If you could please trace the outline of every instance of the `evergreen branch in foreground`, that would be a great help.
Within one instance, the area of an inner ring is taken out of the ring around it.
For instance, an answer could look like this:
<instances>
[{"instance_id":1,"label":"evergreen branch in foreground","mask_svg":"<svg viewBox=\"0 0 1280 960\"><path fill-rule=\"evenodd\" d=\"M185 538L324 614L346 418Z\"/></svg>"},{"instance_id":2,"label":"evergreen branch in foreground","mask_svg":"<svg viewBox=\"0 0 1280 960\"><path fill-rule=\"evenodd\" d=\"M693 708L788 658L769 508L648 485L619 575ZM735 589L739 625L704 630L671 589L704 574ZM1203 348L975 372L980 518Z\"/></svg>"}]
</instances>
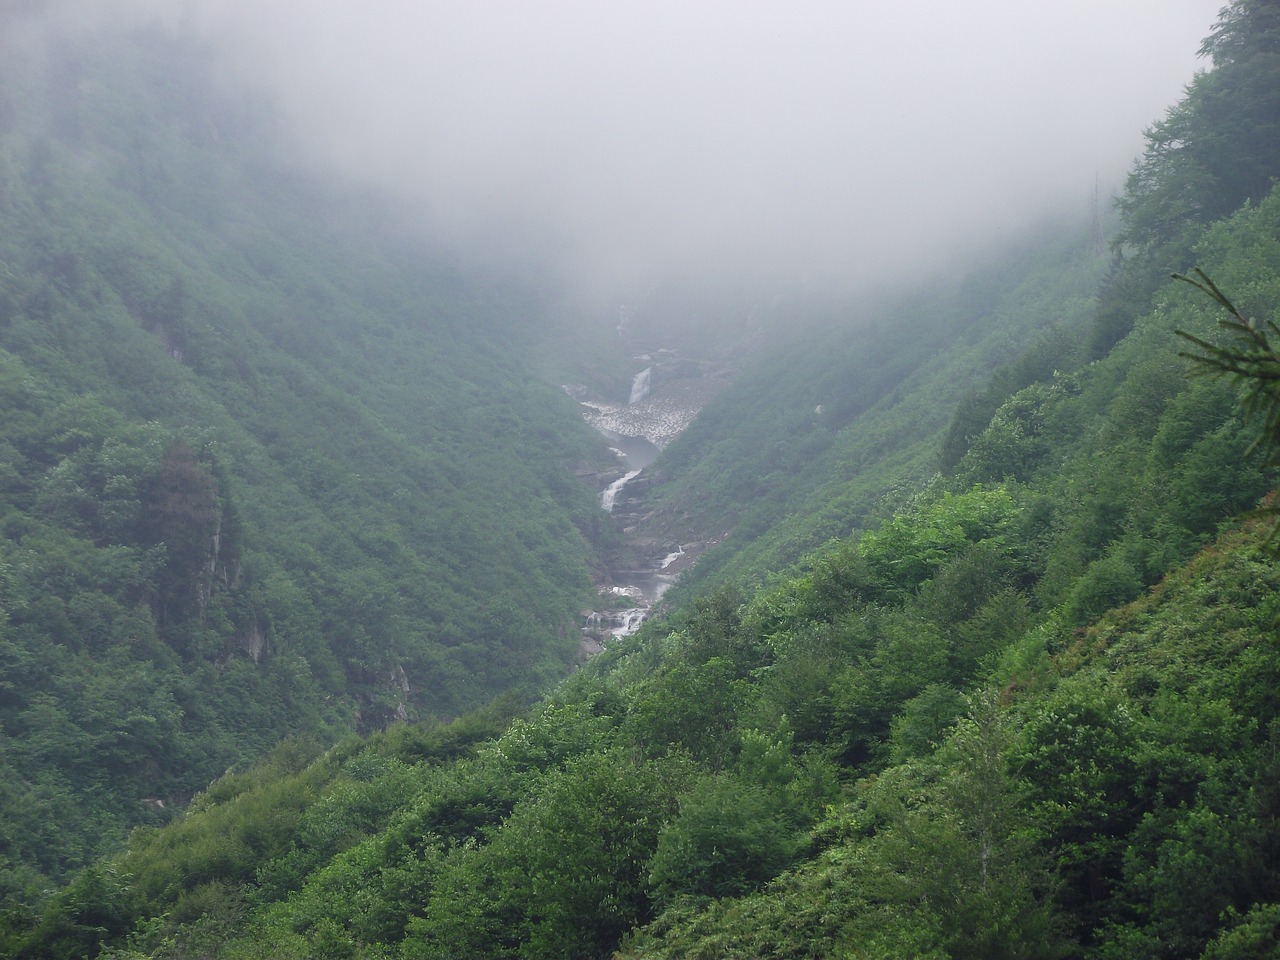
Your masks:
<instances>
[{"instance_id":1,"label":"evergreen branch in foreground","mask_svg":"<svg viewBox=\"0 0 1280 960\"><path fill-rule=\"evenodd\" d=\"M1228 377L1242 389L1241 408L1245 415L1260 422L1260 434L1249 449L1264 448L1268 465L1280 464L1280 353L1274 343L1280 342L1280 329L1274 321L1267 320L1264 327L1245 315L1198 266L1191 276L1175 273L1172 277L1196 287L1224 308L1230 317L1218 321L1219 326L1235 335L1237 342L1225 346L1217 345L1183 330L1176 330L1177 335L1195 345L1201 352L1179 351L1178 355L1190 359L1200 367L1199 372ZM1261 508L1255 512L1276 518L1265 545L1272 552L1280 551L1280 504Z\"/></svg>"}]
</instances>

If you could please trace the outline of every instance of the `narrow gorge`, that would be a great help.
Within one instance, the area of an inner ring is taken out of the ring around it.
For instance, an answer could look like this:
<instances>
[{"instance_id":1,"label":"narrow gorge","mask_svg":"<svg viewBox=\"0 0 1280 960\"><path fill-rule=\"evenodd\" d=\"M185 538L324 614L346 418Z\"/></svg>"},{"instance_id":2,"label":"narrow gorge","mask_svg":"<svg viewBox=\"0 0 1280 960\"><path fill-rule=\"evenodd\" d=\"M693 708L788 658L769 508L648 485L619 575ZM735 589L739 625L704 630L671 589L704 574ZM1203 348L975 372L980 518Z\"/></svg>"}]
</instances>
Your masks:
<instances>
[{"instance_id":1,"label":"narrow gorge","mask_svg":"<svg viewBox=\"0 0 1280 960\"><path fill-rule=\"evenodd\" d=\"M595 397L585 386L567 385L563 388L580 403L584 418L608 440L618 464L600 494L601 509L610 514L623 532L627 548L624 561L612 564L597 584L601 599L600 608L586 612L582 629L582 652L585 657L599 652L608 640L633 633L659 606L664 593L695 560L706 544L653 535L645 526L651 478L645 473L665 448L689 426L708 401L729 382L730 372L723 364L681 358L672 350L661 350L656 356L645 354L635 359L646 364L633 378L625 403Z\"/></svg>"}]
</instances>

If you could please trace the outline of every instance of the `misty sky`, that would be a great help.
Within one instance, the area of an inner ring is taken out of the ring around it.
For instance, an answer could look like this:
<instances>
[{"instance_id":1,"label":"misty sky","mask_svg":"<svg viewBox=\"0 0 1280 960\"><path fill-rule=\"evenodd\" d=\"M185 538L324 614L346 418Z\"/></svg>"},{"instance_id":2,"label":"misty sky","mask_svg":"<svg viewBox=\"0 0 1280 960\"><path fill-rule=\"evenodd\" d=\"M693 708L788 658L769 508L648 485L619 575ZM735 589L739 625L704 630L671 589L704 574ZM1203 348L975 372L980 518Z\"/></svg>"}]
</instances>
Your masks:
<instances>
[{"instance_id":1,"label":"misty sky","mask_svg":"<svg viewBox=\"0 0 1280 960\"><path fill-rule=\"evenodd\" d=\"M917 266L1015 231L1055 205L1087 209L1096 173L1110 195L1142 147L1141 131L1175 102L1199 65L1195 51L1217 17L1218 0L1153 0L837 2L524 2L380 0L189 0L187 16L224 46L228 68L276 90L296 131L299 157L331 165L423 204L422 223L458 242L539 255L579 276L632 281L672 267L694 272L731 269L852 282Z\"/></svg>"}]
</instances>

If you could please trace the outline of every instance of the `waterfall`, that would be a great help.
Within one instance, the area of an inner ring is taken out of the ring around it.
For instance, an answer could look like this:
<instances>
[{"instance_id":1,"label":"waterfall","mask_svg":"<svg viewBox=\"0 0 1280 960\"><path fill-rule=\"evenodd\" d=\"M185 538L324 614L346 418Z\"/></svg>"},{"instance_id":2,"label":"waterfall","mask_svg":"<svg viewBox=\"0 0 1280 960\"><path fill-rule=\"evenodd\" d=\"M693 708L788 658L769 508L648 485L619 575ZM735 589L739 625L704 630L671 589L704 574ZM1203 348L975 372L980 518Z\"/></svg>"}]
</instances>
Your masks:
<instances>
[{"instance_id":1,"label":"waterfall","mask_svg":"<svg viewBox=\"0 0 1280 960\"><path fill-rule=\"evenodd\" d=\"M678 545L676 551L667 555L658 570L664 570L677 560L684 556L683 545Z\"/></svg>"},{"instance_id":2,"label":"waterfall","mask_svg":"<svg viewBox=\"0 0 1280 960\"><path fill-rule=\"evenodd\" d=\"M605 633L615 639L627 636L637 631L642 624L648 617L651 611L648 606L605 612L594 612L590 614L583 629L583 634L591 634L599 638L600 634Z\"/></svg>"},{"instance_id":3,"label":"waterfall","mask_svg":"<svg viewBox=\"0 0 1280 960\"><path fill-rule=\"evenodd\" d=\"M639 402L647 397L650 391L650 387L652 367L647 367L635 376L632 383L631 391L628 403L633 404Z\"/></svg>"},{"instance_id":4,"label":"waterfall","mask_svg":"<svg viewBox=\"0 0 1280 960\"><path fill-rule=\"evenodd\" d=\"M611 484L604 490L601 496L601 506L607 512L612 513L615 501L617 495L626 484L640 474L641 470L637 469L626 474Z\"/></svg>"},{"instance_id":5,"label":"waterfall","mask_svg":"<svg viewBox=\"0 0 1280 960\"><path fill-rule=\"evenodd\" d=\"M629 635L637 630L649 614L649 608L636 608L620 611L613 615L610 632L613 637L617 638Z\"/></svg>"}]
</instances>

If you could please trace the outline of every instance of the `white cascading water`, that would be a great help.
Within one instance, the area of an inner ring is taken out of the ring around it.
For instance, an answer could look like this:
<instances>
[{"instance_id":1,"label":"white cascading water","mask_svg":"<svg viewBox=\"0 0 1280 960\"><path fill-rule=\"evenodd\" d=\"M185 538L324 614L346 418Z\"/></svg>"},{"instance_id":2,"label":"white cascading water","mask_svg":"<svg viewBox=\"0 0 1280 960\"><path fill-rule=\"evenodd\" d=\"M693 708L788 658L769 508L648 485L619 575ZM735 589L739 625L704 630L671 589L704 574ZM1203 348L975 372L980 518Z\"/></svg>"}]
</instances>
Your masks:
<instances>
[{"instance_id":1,"label":"white cascading water","mask_svg":"<svg viewBox=\"0 0 1280 960\"><path fill-rule=\"evenodd\" d=\"M607 612L592 612L587 619L585 631L599 631L605 628L614 639L634 633L651 612L650 601L639 586L613 587L611 591L615 596L627 596L644 605L635 607ZM609 485L601 494L601 505L606 512L612 513L618 496L624 487L641 473L643 469L636 469L627 473ZM639 403L649 395L651 387L652 367L648 367L633 377L628 405ZM676 552L667 557L663 564L663 569L683 555L683 547L678 547ZM661 578L667 582L659 585L655 597L660 597L661 593L673 578ZM625 458L621 450L614 450Z\"/></svg>"},{"instance_id":2,"label":"white cascading water","mask_svg":"<svg viewBox=\"0 0 1280 960\"><path fill-rule=\"evenodd\" d=\"M636 470L627 473L622 477L615 481L606 488L601 495L601 506L607 512L612 513L617 495L626 484L640 474L641 470Z\"/></svg>"},{"instance_id":3,"label":"white cascading water","mask_svg":"<svg viewBox=\"0 0 1280 960\"><path fill-rule=\"evenodd\" d=\"M652 367L647 367L633 378L633 380L628 404L634 404L639 402L647 397L650 391Z\"/></svg>"},{"instance_id":4,"label":"white cascading water","mask_svg":"<svg viewBox=\"0 0 1280 960\"><path fill-rule=\"evenodd\" d=\"M618 611L613 615L613 625L609 632L616 638L629 635L639 629L640 625L649 614L649 608L637 608Z\"/></svg>"}]
</instances>

